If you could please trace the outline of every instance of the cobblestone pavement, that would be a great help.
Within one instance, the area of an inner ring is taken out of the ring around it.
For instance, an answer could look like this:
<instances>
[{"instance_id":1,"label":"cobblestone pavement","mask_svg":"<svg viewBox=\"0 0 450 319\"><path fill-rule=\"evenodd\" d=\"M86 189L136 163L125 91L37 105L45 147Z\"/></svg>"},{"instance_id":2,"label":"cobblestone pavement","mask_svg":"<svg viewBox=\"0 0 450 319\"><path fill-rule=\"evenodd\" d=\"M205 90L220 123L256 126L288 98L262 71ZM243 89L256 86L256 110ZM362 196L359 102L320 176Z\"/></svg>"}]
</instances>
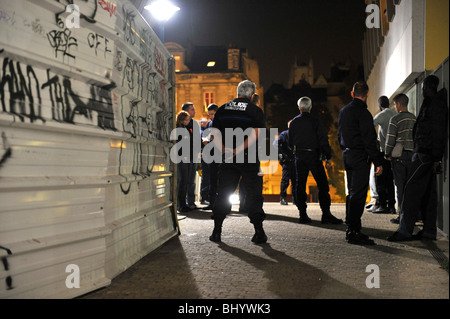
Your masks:
<instances>
[{"instance_id":1,"label":"cobblestone pavement","mask_svg":"<svg viewBox=\"0 0 450 319\"><path fill-rule=\"evenodd\" d=\"M179 219L181 235L170 240L161 247L146 256L126 271L113 279L110 286L80 297L82 299L286 299L449 299L448 239L440 235L437 241L417 241L393 243L385 239L398 227L388 221L395 215L364 213L362 220L363 231L376 242L376 246L361 246L348 244L345 240L345 225L324 225L320 223L321 213L318 204L308 204L308 213L313 222L305 225L298 223L298 210L291 204L282 207L279 203L264 203L267 218L263 225L269 240L266 244L256 245L250 242L254 231L247 216L238 213L236 205L223 224L222 243L213 243L208 239L214 225L209 212L198 210L187 213ZM341 219L345 218L345 204L332 204L332 213ZM379 270L379 287L367 288L375 285L377 270Z\"/></svg>"}]
</instances>

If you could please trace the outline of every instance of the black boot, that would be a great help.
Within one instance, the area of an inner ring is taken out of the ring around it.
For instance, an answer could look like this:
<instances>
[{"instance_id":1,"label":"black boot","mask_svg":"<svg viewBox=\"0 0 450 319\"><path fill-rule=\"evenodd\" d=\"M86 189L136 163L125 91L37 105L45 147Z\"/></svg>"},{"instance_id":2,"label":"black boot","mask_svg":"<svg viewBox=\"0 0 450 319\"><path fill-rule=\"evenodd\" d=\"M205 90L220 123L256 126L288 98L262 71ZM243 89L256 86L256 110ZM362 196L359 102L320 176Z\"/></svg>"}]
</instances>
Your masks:
<instances>
[{"instance_id":1,"label":"black boot","mask_svg":"<svg viewBox=\"0 0 450 319\"><path fill-rule=\"evenodd\" d=\"M358 230L347 229L346 232L346 239L348 243L358 245L375 245L375 242L366 235L360 232L362 231Z\"/></svg>"},{"instance_id":2,"label":"black boot","mask_svg":"<svg viewBox=\"0 0 450 319\"><path fill-rule=\"evenodd\" d=\"M288 205L288 203L285 198L281 198L280 204L283 205Z\"/></svg>"},{"instance_id":3,"label":"black boot","mask_svg":"<svg viewBox=\"0 0 450 319\"><path fill-rule=\"evenodd\" d=\"M311 223L312 221L308 216L306 212L300 212L300 216L299 221L300 224L304 224Z\"/></svg>"},{"instance_id":4,"label":"black boot","mask_svg":"<svg viewBox=\"0 0 450 319\"><path fill-rule=\"evenodd\" d=\"M343 222L343 220L341 219L339 219L332 215L330 211L327 211L322 214L322 216L321 223L324 224L329 224L327 223L334 224L342 224Z\"/></svg>"},{"instance_id":5,"label":"black boot","mask_svg":"<svg viewBox=\"0 0 450 319\"><path fill-rule=\"evenodd\" d=\"M216 242L221 242L221 236L222 226L222 222L215 220L215 226L211 235L209 238L211 241Z\"/></svg>"},{"instance_id":6,"label":"black boot","mask_svg":"<svg viewBox=\"0 0 450 319\"><path fill-rule=\"evenodd\" d=\"M251 241L255 243L255 244L259 244L266 243L267 241L267 237L265 233L263 228L262 223L257 223L259 224L254 224L255 232L254 236L253 236Z\"/></svg>"}]
</instances>

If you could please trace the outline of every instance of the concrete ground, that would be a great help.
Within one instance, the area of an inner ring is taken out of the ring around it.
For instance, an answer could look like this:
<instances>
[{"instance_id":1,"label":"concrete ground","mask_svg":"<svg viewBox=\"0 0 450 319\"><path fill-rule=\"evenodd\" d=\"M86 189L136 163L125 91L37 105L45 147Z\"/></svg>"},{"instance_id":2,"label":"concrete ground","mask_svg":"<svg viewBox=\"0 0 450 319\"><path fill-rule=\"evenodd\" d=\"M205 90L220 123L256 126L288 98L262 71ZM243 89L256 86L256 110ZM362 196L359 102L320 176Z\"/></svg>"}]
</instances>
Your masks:
<instances>
[{"instance_id":1,"label":"concrete ground","mask_svg":"<svg viewBox=\"0 0 450 319\"><path fill-rule=\"evenodd\" d=\"M81 299L283 299L449 299L448 239L441 234L437 241L417 241L394 243L386 241L386 237L395 231L397 226L388 221L395 215L364 213L362 220L363 231L376 242L376 246L361 246L348 244L345 240L345 225L324 225L320 223L321 213L318 204L308 204L308 213L313 222L305 225L298 223L298 210L291 204L282 207L279 203L264 203L267 218L263 225L269 240L266 244L256 245L250 241L254 232L247 216L238 213L236 205L223 224L222 243L215 243L208 240L214 225L209 212L197 210L181 215L179 220L181 235L170 240L161 247L146 256L129 269L112 280L111 285L81 297ZM332 204L332 213L341 219L345 218L345 204Z\"/></svg>"}]
</instances>

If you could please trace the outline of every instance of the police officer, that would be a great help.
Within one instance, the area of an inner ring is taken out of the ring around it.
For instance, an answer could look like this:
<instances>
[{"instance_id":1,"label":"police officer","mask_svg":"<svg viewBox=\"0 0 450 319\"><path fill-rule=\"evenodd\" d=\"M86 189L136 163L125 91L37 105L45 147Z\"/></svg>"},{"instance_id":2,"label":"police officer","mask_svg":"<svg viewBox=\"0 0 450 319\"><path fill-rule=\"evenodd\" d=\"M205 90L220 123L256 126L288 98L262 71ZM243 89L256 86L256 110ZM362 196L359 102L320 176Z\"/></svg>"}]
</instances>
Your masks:
<instances>
[{"instance_id":1,"label":"police officer","mask_svg":"<svg viewBox=\"0 0 450 319\"><path fill-rule=\"evenodd\" d=\"M295 164L297 175L297 205L300 215L299 223L310 223L311 221L306 212L307 207L306 200L306 185L309 172L311 172L317 184L319 191L319 202L322 212L322 217L321 222L326 223L339 224L343 222L332 215L330 211L331 202L328 181L321 158L322 154L326 159L328 168L331 164L331 148L328 141L328 137L324 127L318 118L311 115L312 102L309 97L303 97L298 100L298 106L301 114L292 120L289 129L289 143L294 150L295 154Z\"/></svg>"},{"instance_id":2,"label":"police officer","mask_svg":"<svg viewBox=\"0 0 450 319\"><path fill-rule=\"evenodd\" d=\"M266 127L264 114L262 110L250 101L255 93L256 86L253 82L246 80L237 85L237 98L223 105L217 110L212 124L214 141L219 149L224 154L224 158L219 168L218 179L218 192L213 211L214 228L210 240L214 242L221 242L222 223L231 209L231 204L228 197L234 193L240 182L246 191L246 204L248 216L255 229L255 233L251 241L257 244L266 243L267 237L263 228L263 221L265 217L263 209L262 178L259 174L260 163L257 157L257 150L256 146L259 130ZM241 131L250 132L246 139L237 137ZM231 147L227 141L233 140ZM228 136L232 131L235 137Z\"/></svg>"},{"instance_id":3,"label":"police officer","mask_svg":"<svg viewBox=\"0 0 450 319\"><path fill-rule=\"evenodd\" d=\"M375 174L379 176L382 172L380 153L377 146L377 136L373 122L373 118L370 112L368 111L366 102L369 94L369 89L366 83L361 81L354 84L351 94L353 98L352 102L345 106L339 111L338 120L338 138L343 154L343 161L347 176L347 181L348 195L346 198L346 223L348 227L346 233L347 243L356 244L371 245L376 244L369 237L361 232L361 218L363 213L368 191L371 163L373 162L375 166Z\"/></svg>"},{"instance_id":4,"label":"police officer","mask_svg":"<svg viewBox=\"0 0 450 319\"><path fill-rule=\"evenodd\" d=\"M286 131L281 132L278 138L274 141L273 145L278 148L279 162L282 167L282 176L280 186L280 205L288 205L286 200L287 194L287 189L291 183L292 192L294 205L296 205L296 180L295 161L295 157L292 149L289 145L289 137L288 130L284 130ZM288 129L291 122L290 120L288 123Z\"/></svg>"}]
</instances>

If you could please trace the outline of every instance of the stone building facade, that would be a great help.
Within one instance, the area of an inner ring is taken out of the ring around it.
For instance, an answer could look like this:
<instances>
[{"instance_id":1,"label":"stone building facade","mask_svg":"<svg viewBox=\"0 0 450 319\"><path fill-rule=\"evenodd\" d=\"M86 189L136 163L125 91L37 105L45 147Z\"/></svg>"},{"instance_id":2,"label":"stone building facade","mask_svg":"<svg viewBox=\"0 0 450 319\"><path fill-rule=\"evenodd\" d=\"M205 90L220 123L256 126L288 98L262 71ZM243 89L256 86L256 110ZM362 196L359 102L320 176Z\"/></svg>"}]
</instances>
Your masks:
<instances>
[{"instance_id":1,"label":"stone building facade","mask_svg":"<svg viewBox=\"0 0 450 319\"><path fill-rule=\"evenodd\" d=\"M174 42L169 42L164 45L174 57L175 61L176 79L176 102L177 112L181 110L181 106L186 102L193 102L196 109L196 120L200 120L204 118L208 119L207 108L209 104L214 103L219 106L235 98L237 86L242 80L249 80L254 82L257 87L257 92L261 97L261 106L264 110L263 95L263 88L261 87L259 75L259 67L257 61L251 57L246 49L238 48L233 45L225 46L195 46L186 48Z\"/></svg>"}]
</instances>

